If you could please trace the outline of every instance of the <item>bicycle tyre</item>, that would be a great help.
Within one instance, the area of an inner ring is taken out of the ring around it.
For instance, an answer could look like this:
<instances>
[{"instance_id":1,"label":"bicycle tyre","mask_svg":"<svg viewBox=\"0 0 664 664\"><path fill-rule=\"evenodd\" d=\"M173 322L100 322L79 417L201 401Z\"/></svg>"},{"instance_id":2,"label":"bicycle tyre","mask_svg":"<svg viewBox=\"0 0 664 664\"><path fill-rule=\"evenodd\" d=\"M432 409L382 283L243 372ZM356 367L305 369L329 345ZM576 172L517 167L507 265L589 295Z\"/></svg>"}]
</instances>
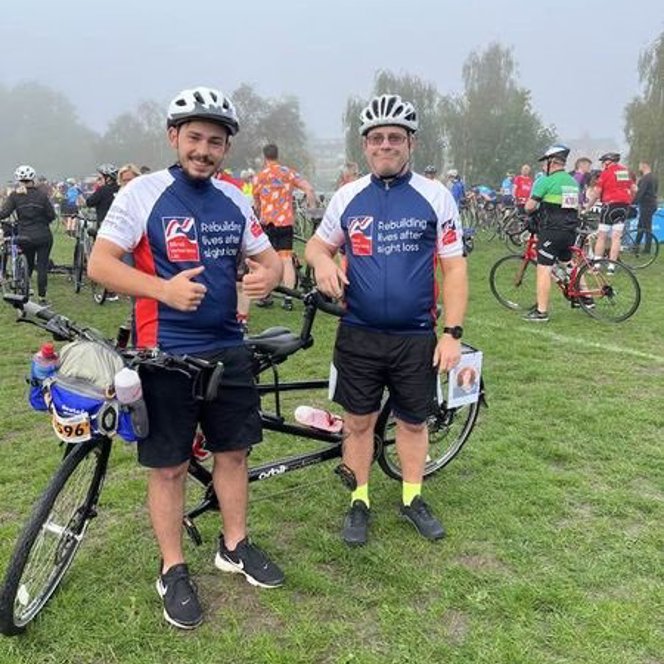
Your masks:
<instances>
[{"instance_id":1,"label":"bicycle tyre","mask_svg":"<svg viewBox=\"0 0 664 664\"><path fill-rule=\"evenodd\" d=\"M524 266L524 257L515 255L507 255L497 261L490 270L489 281L491 291L498 301L506 308L518 311L526 311L532 307L536 297L536 263L530 259Z\"/></svg>"},{"instance_id":2,"label":"bicycle tyre","mask_svg":"<svg viewBox=\"0 0 664 664\"><path fill-rule=\"evenodd\" d=\"M8 636L20 634L45 606L58 587L81 545L90 520L96 515L96 508L107 467L111 441L107 438L95 438L72 447L36 504L18 539L8 565L0 592L0 632Z\"/></svg>"},{"instance_id":3,"label":"bicycle tyre","mask_svg":"<svg viewBox=\"0 0 664 664\"><path fill-rule=\"evenodd\" d=\"M20 253L16 256L15 269L15 283L13 284L15 293L22 296L24 299L28 299L30 294L30 276L28 264L26 256Z\"/></svg>"},{"instance_id":4,"label":"bicycle tyre","mask_svg":"<svg viewBox=\"0 0 664 664\"><path fill-rule=\"evenodd\" d=\"M639 306L641 298L640 286L636 277L630 268L622 263L605 259L601 259L582 266L579 271L575 283L575 288L580 294L579 304L584 311L592 317L603 322L616 323L626 320L634 314Z\"/></svg>"},{"instance_id":5,"label":"bicycle tyre","mask_svg":"<svg viewBox=\"0 0 664 664\"><path fill-rule=\"evenodd\" d=\"M84 260L84 249L82 243L77 240L74 251L73 266L74 289L75 293L79 293L83 284Z\"/></svg>"},{"instance_id":6,"label":"bicycle tyre","mask_svg":"<svg viewBox=\"0 0 664 664\"><path fill-rule=\"evenodd\" d=\"M429 434L429 451L424 469L423 478L430 477L450 463L459 453L469 438L477 421L480 405L480 401L454 408L448 409L445 400L441 406L434 399L429 417L427 419L427 426ZM376 434L380 442L380 447L377 460L380 467L386 475L396 480L404 480L397 454L395 440L396 422L392 413L391 402L389 398L382 409L376 424ZM444 395L448 394L446 381L442 386ZM484 389L481 382L481 391Z\"/></svg>"},{"instance_id":7,"label":"bicycle tyre","mask_svg":"<svg viewBox=\"0 0 664 664\"><path fill-rule=\"evenodd\" d=\"M633 269L642 269L651 265L657 258L659 251L659 242L651 231L634 229L628 232L623 236L620 257L620 261L624 263ZM650 246L650 251L648 254L641 251L641 246ZM637 245L636 238L641 233L641 242Z\"/></svg>"}]
</instances>

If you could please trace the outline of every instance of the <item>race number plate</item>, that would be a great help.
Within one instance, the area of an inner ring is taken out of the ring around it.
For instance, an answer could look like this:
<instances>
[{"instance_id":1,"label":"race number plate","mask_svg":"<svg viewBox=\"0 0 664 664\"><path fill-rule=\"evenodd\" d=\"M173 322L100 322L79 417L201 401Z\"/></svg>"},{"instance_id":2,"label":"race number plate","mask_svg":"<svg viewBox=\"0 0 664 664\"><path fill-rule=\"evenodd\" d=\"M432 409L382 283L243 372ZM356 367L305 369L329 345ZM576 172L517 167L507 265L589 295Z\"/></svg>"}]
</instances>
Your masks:
<instances>
[{"instance_id":1,"label":"race number plate","mask_svg":"<svg viewBox=\"0 0 664 664\"><path fill-rule=\"evenodd\" d=\"M67 417L60 416L57 412L53 411L52 416L52 426L58 438L64 442L69 443L81 443L91 439L89 414L83 413Z\"/></svg>"}]
</instances>

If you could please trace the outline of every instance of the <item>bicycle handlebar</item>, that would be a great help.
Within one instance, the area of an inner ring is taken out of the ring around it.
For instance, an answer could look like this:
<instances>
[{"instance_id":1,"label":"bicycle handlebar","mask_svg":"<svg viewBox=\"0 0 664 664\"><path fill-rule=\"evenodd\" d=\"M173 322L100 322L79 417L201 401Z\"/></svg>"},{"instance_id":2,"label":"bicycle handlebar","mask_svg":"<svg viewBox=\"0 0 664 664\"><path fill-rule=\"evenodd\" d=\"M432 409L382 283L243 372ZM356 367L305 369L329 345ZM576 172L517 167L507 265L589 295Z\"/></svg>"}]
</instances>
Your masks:
<instances>
[{"instance_id":1,"label":"bicycle handlebar","mask_svg":"<svg viewBox=\"0 0 664 664\"><path fill-rule=\"evenodd\" d=\"M300 291L283 286L277 286L274 290L284 295L303 301L305 305L317 309L334 316L340 317L345 314L345 308L339 304L336 303L316 289L303 293Z\"/></svg>"}]
</instances>

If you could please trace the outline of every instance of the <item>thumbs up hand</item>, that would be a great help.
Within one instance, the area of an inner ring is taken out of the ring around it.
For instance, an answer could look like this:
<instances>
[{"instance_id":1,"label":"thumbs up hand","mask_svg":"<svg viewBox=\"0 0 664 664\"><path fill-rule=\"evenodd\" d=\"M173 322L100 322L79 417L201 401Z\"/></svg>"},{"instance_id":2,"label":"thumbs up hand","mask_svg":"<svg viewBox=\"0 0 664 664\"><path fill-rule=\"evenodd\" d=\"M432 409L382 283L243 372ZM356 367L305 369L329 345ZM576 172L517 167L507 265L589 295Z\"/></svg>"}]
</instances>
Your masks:
<instances>
[{"instance_id":1,"label":"thumbs up hand","mask_svg":"<svg viewBox=\"0 0 664 664\"><path fill-rule=\"evenodd\" d=\"M184 270L165 282L164 287L163 295L160 299L163 303L175 309L182 311L194 311L198 308L204 297L207 290L206 286L195 281L194 278L201 274L205 270L204 266L197 267Z\"/></svg>"},{"instance_id":2,"label":"thumbs up hand","mask_svg":"<svg viewBox=\"0 0 664 664\"><path fill-rule=\"evenodd\" d=\"M248 271L244 276L242 280L243 291L245 295L251 299L258 299L266 297L271 291L274 284L272 272L260 263L250 258L246 258L245 261Z\"/></svg>"}]
</instances>

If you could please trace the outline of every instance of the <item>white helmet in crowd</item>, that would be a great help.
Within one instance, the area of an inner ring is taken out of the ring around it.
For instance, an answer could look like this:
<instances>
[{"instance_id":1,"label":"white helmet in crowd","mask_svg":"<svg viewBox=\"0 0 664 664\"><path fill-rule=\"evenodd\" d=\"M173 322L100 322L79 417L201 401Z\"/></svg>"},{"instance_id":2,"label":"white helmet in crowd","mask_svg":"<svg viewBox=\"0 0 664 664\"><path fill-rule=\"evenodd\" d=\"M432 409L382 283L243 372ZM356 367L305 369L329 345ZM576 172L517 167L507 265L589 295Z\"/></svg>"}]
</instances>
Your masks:
<instances>
[{"instance_id":1,"label":"white helmet in crowd","mask_svg":"<svg viewBox=\"0 0 664 664\"><path fill-rule=\"evenodd\" d=\"M411 133L417 132L418 126L417 113L412 103L404 100L397 94L384 94L373 98L360 114L360 133L363 137L370 129L381 126L393 125L402 127Z\"/></svg>"},{"instance_id":2,"label":"white helmet in crowd","mask_svg":"<svg viewBox=\"0 0 664 664\"><path fill-rule=\"evenodd\" d=\"M239 132L239 124L234 106L230 100L221 92L212 88L204 87L183 90L170 102L167 115L167 127L176 127L186 122L197 120L211 121L220 124L226 128L231 136Z\"/></svg>"},{"instance_id":3,"label":"white helmet in crowd","mask_svg":"<svg viewBox=\"0 0 664 664\"><path fill-rule=\"evenodd\" d=\"M459 174L457 169L449 169L447 172L447 177L453 179L459 178Z\"/></svg>"},{"instance_id":4,"label":"white helmet in crowd","mask_svg":"<svg viewBox=\"0 0 664 664\"><path fill-rule=\"evenodd\" d=\"M35 179L36 175L35 169L28 165L21 165L15 169L14 177L17 182L24 181L32 181Z\"/></svg>"}]
</instances>

